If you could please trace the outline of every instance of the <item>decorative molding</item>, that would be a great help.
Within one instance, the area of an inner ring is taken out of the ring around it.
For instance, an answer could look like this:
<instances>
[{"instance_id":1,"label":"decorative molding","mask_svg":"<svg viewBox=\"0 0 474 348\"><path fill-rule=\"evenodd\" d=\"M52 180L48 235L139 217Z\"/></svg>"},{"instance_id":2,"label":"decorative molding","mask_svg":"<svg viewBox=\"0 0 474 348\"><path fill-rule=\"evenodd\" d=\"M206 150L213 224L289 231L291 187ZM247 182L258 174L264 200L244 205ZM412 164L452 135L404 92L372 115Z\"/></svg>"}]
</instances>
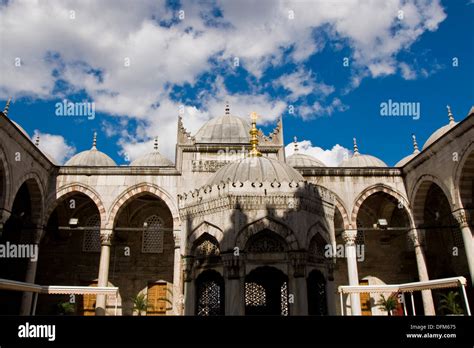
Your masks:
<instances>
[{"instance_id":1,"label":"decorative molding","mask_svg":"<svg viewBox=\"0 0 474 348\"><path fill-rule=\"evenodd\" d=\"M195 172L215 172L227 164L231 162L232 161L214 160L193 160L192 163L192 171Z\"/></svg>"}]
</instances>

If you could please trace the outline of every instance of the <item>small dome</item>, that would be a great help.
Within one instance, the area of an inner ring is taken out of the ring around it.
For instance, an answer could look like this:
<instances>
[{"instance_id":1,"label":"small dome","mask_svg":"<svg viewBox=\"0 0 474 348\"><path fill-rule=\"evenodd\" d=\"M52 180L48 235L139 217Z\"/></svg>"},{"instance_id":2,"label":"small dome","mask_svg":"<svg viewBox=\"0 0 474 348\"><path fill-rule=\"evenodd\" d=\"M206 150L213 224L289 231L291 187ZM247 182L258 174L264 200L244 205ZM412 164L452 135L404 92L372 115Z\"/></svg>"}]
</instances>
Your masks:
<instances>
[{"instance_id":1,"label":"small dome","mask_svg":"<svg viewBox=\"0 0 474 348\"><path fill-rule=\"evenodd\" d=\"M447 106L448 110L449 123L446 125L442 127L437 130L428 138L423 147L423 150L427 148L436 141L449 131L455 126L458 124L454 120L454 119L453 115L449 106Z\"/></svg>"},{"instance_id":2,"label":"small dome","mask_svg":"<svg viewBox=\"0 0 474 348\"><path fill-rule=\"evenodd\" d=\"M416 139L415 135L413 133L412 137L413 141L413 145L414 149L413 153L405 157L398 162L395 166L396 167L402 167L410 161L420 153Z\"/></svg>"},{"instance_id":3,"label":"small dome","mask_svg":"<svg viewBox=\"0 0 474 348\"><path fill-rule=\"evenodd\" d=\"M130 166L150 166L165 167L174 166L174 165L170 160L159 153L158 148L158 140L159 139L155 138L154 149L154 151L147 154L137 159L130 163Z\"/></svg>"},{"instance_id":4,"label":"small dome","mask_svg":"<svg viewBox=\"0 0 474 348\"><path fill-rule=\"evenodd\" d=\"M387 165L381 160L374 156L359 153L356 141L354 137L354 153L352 157L343 161L338 167L387 167Z\"/></svg>"},{"instance_id":5,"label":"small dome","mask_svg":"<svg viewBox=\"0 0 474 348\"><path fill-rule=\"evenodd\" d=\"M230 115L228 104L226 104L225 115L211 119L204 124L195 135L196 143L235 143L239 144L244 143L249 143L249 139L250 124L244 119L240 117Z\"/></svg>"},{"instance_id":6,"label":"small dome","mask_svg":"<svg viewBox=\"0 0 474 348\"><path fill-rule=\"evenodd\" d=\"M91 149L79 153L75 155L64 164L67 166L116 166L116 164L109 156L102 152L97 150L96 145L96 138L97 134L94 133L93 145Z\"/></svg>"},{"instance_id":7,"label":"small dome","mask_svg":"<svg viewBox=\"0 0 474 348\"><path fill-rule=\"evenodd\" d=\"M287 164L294 168L297 167L325 167L325 164L317 159L307 154L295 153L287 158L286 160Z\"/></svg>"},{"instance_id":8,"label":"small dome","mask_svg":"<svg viewBox=\"0 0 474 348\"><path fill-rule=\"evenodd\" d=\"M277 160L266 157L248 157L244 159L232 162L219 169L208 181L207 184L210 185L218 184L230 180L233 182L243 182L247 181L256 182L271 182L276 181L281 182L285 181L290 182L294 181L299 182L304 180L301 174L285 163Z\"/></svg>"}]
</instances>

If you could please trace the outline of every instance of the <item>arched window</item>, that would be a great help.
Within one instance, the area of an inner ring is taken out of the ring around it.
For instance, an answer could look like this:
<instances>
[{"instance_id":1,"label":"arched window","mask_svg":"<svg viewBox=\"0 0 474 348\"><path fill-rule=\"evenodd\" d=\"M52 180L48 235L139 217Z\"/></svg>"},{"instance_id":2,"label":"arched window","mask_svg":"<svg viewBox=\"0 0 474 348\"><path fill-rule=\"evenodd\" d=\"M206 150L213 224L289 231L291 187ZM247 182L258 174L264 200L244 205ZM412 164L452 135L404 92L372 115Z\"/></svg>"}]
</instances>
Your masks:
<instances>
[{"instance_id":1,"label":"arched window","mask_svg":"<svg viewBox=\"0 0 474 348\"><path fill-rule=\"evenodd\" d=\"M142 241L142 253L163 253L163 220L156 215L152 215L146 219L143 226Z\"/></svg>"},{"instance_id":2,"label":"arched window","mask_svg":"<svg viewBox=\"0 0 474 348\"><path fill-rule=\"evenodd\" d=\"M283 252L287 251L286 243L280 236L273 232L269 230L264 230L251 237L247 243L246 248L248 252L260 253Z\"/></svg>"},{"instance_id":3,"label":"arched window","mask_svg":"<svg viewBox=\"0 0 474 348\"><path fill-rule=\"evenodd\" d=\"M321 260L325 258L326 245L328 244L322 236L318 233L311 240L309 248L309 253L311 257L317 260Z\"/></svg>"},{"instance_id":4,"label":"arched window","mask_svg":"<svg viewBox=\"0 0 474 348\"><path fill-rule=\"evenodd\" d=\"M100 218L98 214L94 214L86 221L85 226L83 237L83 252L100 252L101 245L100 234Z\"/></svg>"},{"instance_id":5,"label":"arched window","mask_svg":"<svg viewBox=\"0 0 474 348\"><path fill-rule=\"evenodd\" d=\"M200 274L196 280L196 315L203 316L224 315L225 306L224 287L224 281L221 275L215 271L209 270Z\"/></svg>"}]
</instances>

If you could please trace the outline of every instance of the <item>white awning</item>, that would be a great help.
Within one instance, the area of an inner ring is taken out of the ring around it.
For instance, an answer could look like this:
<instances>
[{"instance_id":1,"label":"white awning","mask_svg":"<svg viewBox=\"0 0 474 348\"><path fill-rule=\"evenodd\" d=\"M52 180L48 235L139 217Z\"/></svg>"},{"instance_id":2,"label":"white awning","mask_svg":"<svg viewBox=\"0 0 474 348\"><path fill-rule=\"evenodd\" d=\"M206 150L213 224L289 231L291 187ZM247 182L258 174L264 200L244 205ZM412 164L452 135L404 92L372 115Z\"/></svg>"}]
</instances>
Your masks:
<instances>
[{"instance_id":1,"label":"white awning","mask_svg":"<svg viewBox=\"0 0 474 348\"><path fill-rule=\"evenodd\" d=\"M117 287L74 286L55 286L51 285L47 286L43 286L35 284L16 281L5 279L0 279L0 289L7 290L38 293L43 294L76 294L80 295L87 294L95 294L116 295L120 289Z\"/></svg>"}]
</instances>

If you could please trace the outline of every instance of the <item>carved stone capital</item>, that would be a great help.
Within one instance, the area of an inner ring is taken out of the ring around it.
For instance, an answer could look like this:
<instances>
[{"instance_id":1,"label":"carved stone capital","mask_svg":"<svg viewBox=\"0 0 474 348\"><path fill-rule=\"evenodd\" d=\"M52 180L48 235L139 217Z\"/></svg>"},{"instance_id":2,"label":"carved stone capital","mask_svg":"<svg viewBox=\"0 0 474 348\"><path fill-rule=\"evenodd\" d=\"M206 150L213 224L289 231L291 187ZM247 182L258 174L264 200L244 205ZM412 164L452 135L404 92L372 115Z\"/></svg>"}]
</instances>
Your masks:
<instances>
[{"instance_id":1,"label":"carved stone capital","mask_svg":"<svg viewBox=\"0 0 474 348\"><path fill-rule=\"evenodd\" d=\"M236 279L240 278L240 272L242 260L242 256L236 256L232 253L225 253L227 254L222 254L222 259L224 267L225 275L228 279Z\"/></svg>"},{"instance_id":2,"label":"carved stone capital","mask_svg":"<svg viewBox=\"0 0 474 348\"><path fill-rule=\"evenodd\" d=\"M356 241L357 235L357 230L346 230L342 232L342 238L344 242L347 246L354 246Z\"/></svg>"},{"instance_id":3,"label":"carved stone capital","mask_svg":"<svg viewBox=\"0 0 474 348\"><path fill-rule=\"evenodd\" d=\"M417 229L411 229L407 234L407 235L409 239L412 243L415 248L420 246L421 245L419 236L418 231Z\"/></svg>"},{"instance_id":4,"label":"carved stone capital","mask_svg":"<svg viewBox=\"0 0 474 348\"><path fill-rule=\"evenodd\" d=\"M175 249L178 248L180 248L181 244L181 230L174 230L173 233L174 245Z\"/></svg>"},{"instance_id":5,"label":"carved stone capital","mask_svg":"<svg viewBox=\"0 0 474 348\"><path fill-rule=\"evenodd\" d=\"M460 228L467 227L468 227L468 216L465 210L463 209L461 209L454 212L453 213L454 216Z\"/></svg>"},{"instance_id":6,"label":"carved stone capital","mask_svg":"<svg viewBox=\"0 0 474 348\"><path fill-rule=\"evenodd\" d=\"M304 277L305 275L307 260L307 253L303 252L290 252L289 256L294 270L294 277Z\"/></svg>"},{"instance_id":7,"label":"carved stone capital","mask_svg":"<svg viewBox=\"0 0 474 348\"><path fill-rule=\"evenodd\" d=\"M182 260L183 270L183 278L184 282L191 282L193 279L192 273L194 262L194 257L192 256L184 256Z\"/></svg>"},{"instance_id":8,"label":"carved stone capital","mask_svg":"<svg viewBox=\"0 0 474 348\"><path fill-rule=\"evenodd\" d=\"M112 241L113 235L113 231L110 229L103 229L100 231L100 235L101 245L104 246L110 246Z\"/></svg>"}]
</instances>

